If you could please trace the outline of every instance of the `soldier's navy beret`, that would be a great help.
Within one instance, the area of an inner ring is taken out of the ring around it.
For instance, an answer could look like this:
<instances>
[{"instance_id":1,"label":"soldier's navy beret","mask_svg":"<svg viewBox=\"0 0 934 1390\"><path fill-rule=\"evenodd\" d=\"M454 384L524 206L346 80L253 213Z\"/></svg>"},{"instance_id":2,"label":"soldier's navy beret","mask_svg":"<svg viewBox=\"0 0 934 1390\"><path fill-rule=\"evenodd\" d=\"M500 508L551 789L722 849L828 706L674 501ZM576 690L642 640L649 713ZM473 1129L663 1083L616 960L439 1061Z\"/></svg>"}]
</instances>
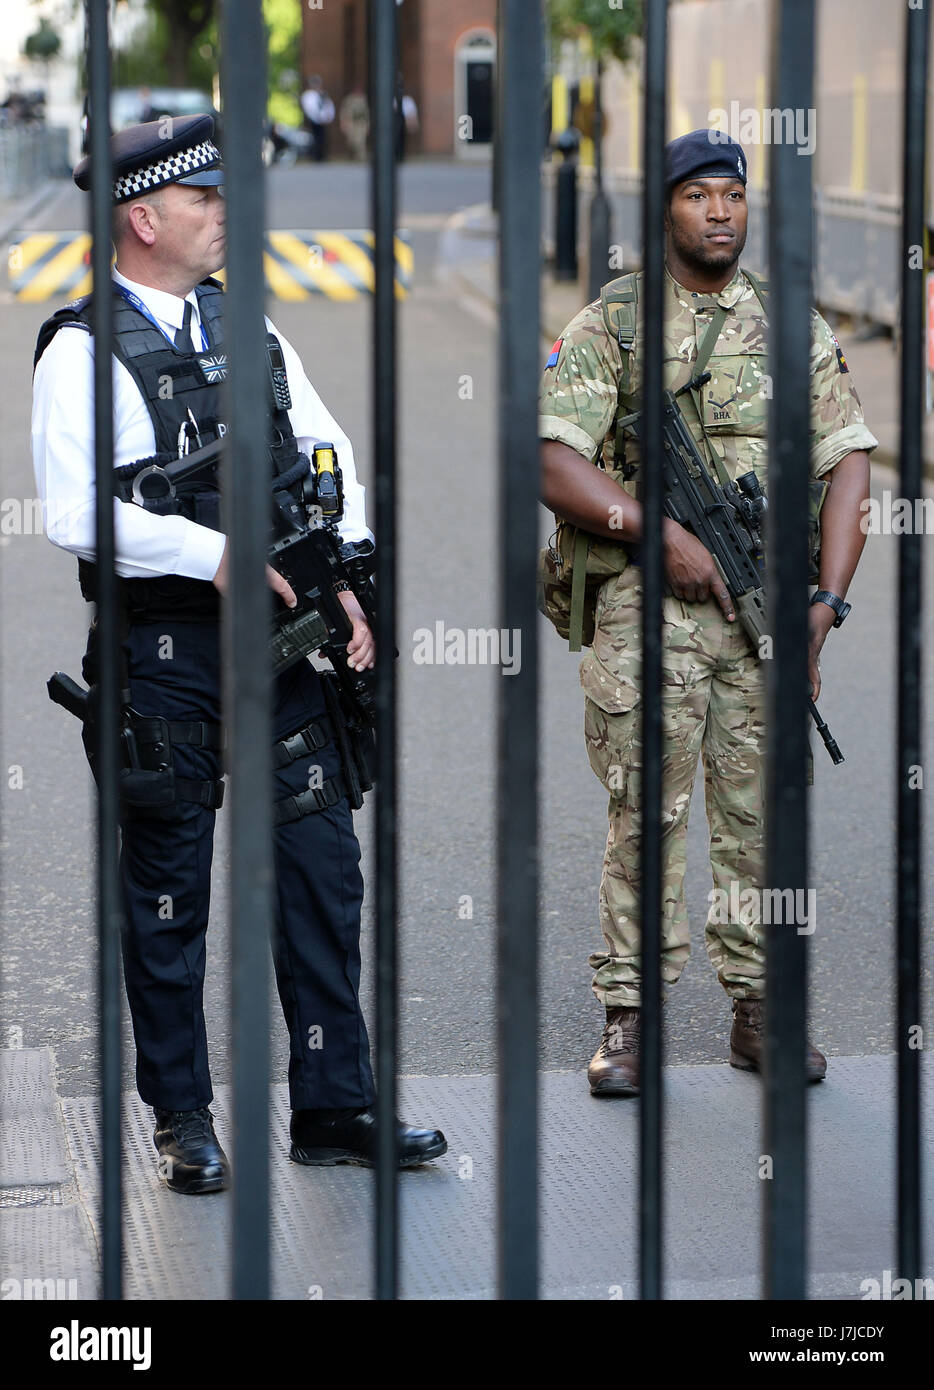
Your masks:
<instances>
[{"instance_id":1,"label":"soldier's navy beret","mask_svg":"<svg viewBox=\"0 0 934 1390\"><path fill-rule=\"evenodd\" d=\"M670 190L675 185L692 178L717 177L730 177L738 179L745 185L747 181L747 164L743 148L724 132L717 129L697 129L672 141L666 147L666 188Z\"/></svg>"},{"instance_id":2,"label":"soldier's navy beret","mask_svg":"<svg viewBox=\"0 0 934 1390\"><path fill-rule=\"evenodd\" d=\"M119 204L172 183L200 186L218 186L225 182L220 152L213 141L214 123L209 113L178 118L167 117L126 128L114 134L111 142L114 164L113 204ZM86 191L90 188L90 159L87 155L75 167L73 177L78 187Z\"/></svg>"}]
</instances>

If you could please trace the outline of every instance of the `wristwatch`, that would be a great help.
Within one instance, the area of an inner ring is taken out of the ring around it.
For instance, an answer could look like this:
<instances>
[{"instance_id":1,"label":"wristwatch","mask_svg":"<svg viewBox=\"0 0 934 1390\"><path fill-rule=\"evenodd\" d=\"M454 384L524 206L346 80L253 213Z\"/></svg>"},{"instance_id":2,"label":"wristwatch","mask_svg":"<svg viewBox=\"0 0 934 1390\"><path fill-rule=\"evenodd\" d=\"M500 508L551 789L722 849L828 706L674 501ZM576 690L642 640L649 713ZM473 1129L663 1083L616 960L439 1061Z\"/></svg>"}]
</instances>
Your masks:
<instances>
[{"instance_id":1,"label":"wristwatch","mask_svg":"<svg viewBox=\"0 0 934 1390\"><path fill-rule=\"evenodd\" d=\"M846 602L838 596L827 590L818 590L810 600L811 604L822 602L826 604L834 610L836 615L833 626L839 628L850 611L852 605Z\"/></svg>"}]
</instances>

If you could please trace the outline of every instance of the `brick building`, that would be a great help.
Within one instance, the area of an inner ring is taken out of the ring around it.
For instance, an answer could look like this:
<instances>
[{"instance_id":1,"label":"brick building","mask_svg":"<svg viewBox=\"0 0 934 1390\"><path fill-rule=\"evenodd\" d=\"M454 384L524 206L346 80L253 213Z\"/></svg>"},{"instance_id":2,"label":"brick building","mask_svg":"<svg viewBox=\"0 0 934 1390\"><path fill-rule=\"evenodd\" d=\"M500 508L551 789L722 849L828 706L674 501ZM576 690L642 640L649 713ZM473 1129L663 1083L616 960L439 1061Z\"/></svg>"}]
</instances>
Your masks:
<instances>
[{"instance_id":1,"label":"brick building","mask_svg":"<svg viewBox=\"0 0 934 1390\"><path fill-rule=\"evenodd\" d=\"M419 128L407 136L407 152L475 158L489 156L492 142L495 65L496 2L489 0L403 0L398 9L400 67L404 92L416 101ZM339 110L342 99L359 84L366 92L367 76L366 0L314 0L303 7L302 76L319 75ZM341 155L348 151L335 122L332 150Z\"/></svg>"}]
</instances>

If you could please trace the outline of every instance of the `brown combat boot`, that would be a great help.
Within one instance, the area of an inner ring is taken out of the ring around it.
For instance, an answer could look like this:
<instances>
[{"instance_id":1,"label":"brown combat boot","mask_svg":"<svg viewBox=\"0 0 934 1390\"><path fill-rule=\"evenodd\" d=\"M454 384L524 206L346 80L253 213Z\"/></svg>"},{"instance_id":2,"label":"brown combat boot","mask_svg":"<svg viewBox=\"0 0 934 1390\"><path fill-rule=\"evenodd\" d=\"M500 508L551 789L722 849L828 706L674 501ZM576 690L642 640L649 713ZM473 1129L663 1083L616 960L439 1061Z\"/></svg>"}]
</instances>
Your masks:
<instances>
[{"instance_id":1,"label":"brown combat boot","mask_svg":"<svg viewBox=\"0 0 934 1390\"><path fill-rule=\"evenodd\" d=\"M601 1042L588 1067L588 1078L591 1094L631 1096L639 1094L641 1036L641 1008L624 1006L609 1008Z\"/></svg>"},{"instance_id":2,"label":"brown combat boot","mask_svg":"<svg viewBox=\"0 0 934 1390\"><path fill-rule=\"evenodd\" d=\"M733 999L733 1021L730 1039L730 1064L739 1069L761 1071L764 1026L763 999L740 1000ZM825 1056L808 1042L806 1046L806 1077L809 1082L818 1082L824 1079L828 1067Z\"/></svg>"}]
</instances>

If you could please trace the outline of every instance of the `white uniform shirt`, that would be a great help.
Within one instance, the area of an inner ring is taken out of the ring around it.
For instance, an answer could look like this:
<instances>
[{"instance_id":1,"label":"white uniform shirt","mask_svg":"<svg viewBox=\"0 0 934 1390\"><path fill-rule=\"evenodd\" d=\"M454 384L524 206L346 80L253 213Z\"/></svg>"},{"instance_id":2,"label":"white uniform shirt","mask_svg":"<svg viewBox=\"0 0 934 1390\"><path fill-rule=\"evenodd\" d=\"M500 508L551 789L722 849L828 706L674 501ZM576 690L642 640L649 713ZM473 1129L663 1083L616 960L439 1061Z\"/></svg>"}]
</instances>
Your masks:
<instances>
[{"instance_id":1,"label":"white uniform shirt","mask_svg":"<svg viewBox=\"0 0 934 1390\"><path fill-rule=\"evenodd\" d=\"M303 111L308 120L317 124L329 124L334 120L335 112L334 104L330 97L318 90L310 88L301 94L300 102Z\"/></svg>"},{"instance_id":2,"label":"white uniform shirt","mask_svg":"<svg viewBox=\"0 0 934 1390\"><path fill-rule=\"evenodd\" d=\"M89 561L95 558L95 477L93 399L94 338L82 328L68 325L59 330L43 354L35 372L32 420L32 452L38 494L42 501L46 534L53 543ZM211 581L218 567L226 540L225 535L178 515L156 515L133 503L114 500L116 572L125 578L146 578L170 573ZM310 455L316 442L333 442L344 480L344 517L338 527L344 540L374 539L366 524L364 487L357 480L350 441L327 411L305 374L298 354L267 318L267 328L275 333L282 347L293 405L289 415L299 448ZM144 399L125 365L113 358L114 467L153 455L156 450L154 428ZM139 297L171 341L183 322L185 299L131 281L115 270L114 279ZM194 290L186 297L193 305L191 336L196 348L206 345Z\"/></svg>"}]
</instances>

